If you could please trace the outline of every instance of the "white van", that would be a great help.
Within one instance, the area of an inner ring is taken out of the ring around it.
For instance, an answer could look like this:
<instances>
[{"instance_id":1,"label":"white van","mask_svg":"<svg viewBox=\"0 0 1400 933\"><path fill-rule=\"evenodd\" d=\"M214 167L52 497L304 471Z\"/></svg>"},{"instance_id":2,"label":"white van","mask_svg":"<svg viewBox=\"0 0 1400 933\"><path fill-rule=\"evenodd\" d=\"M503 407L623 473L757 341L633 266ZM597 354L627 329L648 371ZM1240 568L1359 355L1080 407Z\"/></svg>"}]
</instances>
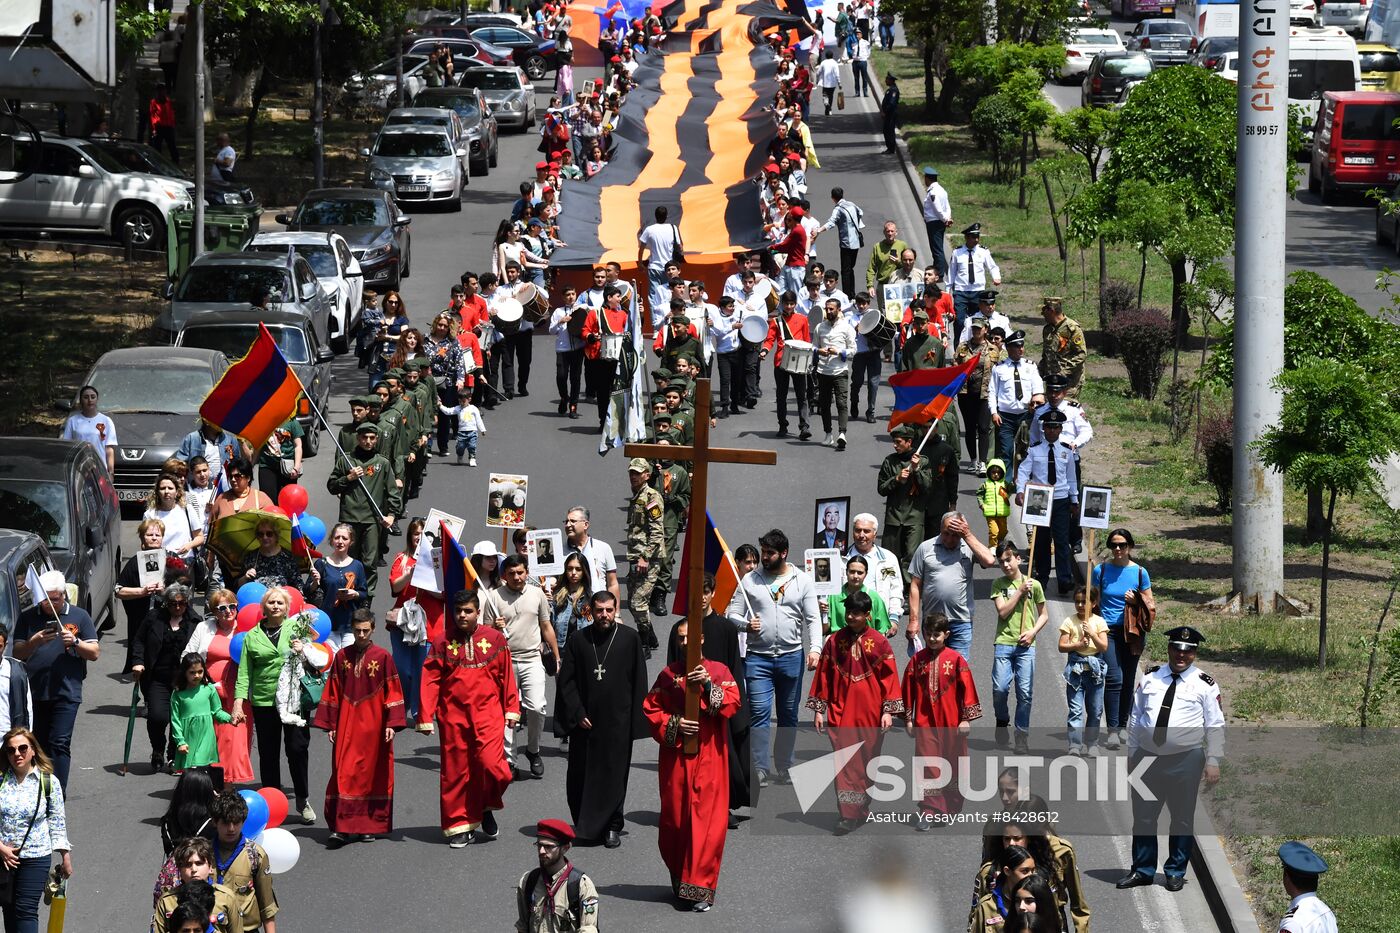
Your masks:
<instances>
[{"instance_id":1,"label":"white van","mask_svg":"<svg viewBox=\"0 0 1400 933\"><path fill-rule=\"evenodd\" d=\"M1294 27L1290 29L1288 103L1303 110L1303 129L1309 136L1323 94L1329 91L1354 91L1360 88L1360 60L1355 40L1339 27Z\"/></svg>"}]
</instances>

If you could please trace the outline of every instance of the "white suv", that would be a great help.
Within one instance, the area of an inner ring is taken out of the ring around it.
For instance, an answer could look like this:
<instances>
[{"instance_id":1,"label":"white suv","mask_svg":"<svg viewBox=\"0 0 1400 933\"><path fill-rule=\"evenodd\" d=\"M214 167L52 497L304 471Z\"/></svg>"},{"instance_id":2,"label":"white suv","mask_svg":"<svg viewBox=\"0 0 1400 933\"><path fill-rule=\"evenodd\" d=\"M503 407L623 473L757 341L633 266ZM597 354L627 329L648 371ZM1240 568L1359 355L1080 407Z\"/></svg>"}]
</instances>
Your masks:
<instances>
[{"instance_id":1,"label":"white suv","mask_svg":"<svg viewBox=\"0 0 1400 933\"><path fill-rule=\"evenodd\" d=\"M172 210L193 207L188 185L176 180L128 170L125 165L87 139L43 135L37 171L17 183L0 185L0 225L10 228L105 234L137 248L160 251L165 248L167 227ZM14 140L17 150L33 145L32 140ZM28 154L16 153L17 159L29 164Z\"/></svg>"}]
</instances>

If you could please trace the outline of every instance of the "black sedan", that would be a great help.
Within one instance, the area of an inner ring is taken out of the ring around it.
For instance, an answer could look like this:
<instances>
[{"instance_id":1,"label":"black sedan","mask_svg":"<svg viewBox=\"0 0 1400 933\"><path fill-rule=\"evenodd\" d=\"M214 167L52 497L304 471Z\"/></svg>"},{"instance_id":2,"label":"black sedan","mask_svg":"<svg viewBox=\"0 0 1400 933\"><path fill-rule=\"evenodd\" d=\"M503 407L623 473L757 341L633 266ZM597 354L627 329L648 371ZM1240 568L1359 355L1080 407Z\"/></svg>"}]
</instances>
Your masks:
<instances>
[{"instance_id":1,"label":"black sedan","mask_svg":"<svg viewBox=\"0 0 1400 933\"><path fill-rule=\"evenodd\" d=\"M116 450L114 484L121 502L135 504L144 502L165 462L174 455L184 437L197 427L199 406L229 365L224 356L217 352L160 346L116 349L103 354L84 380L99 389L103 412L113 419L119 444Z\"/></svg>"},{"instance_id":2,"label":"black sedan","mask_svg":"<svg viewBox=\"0 0 1400 933\"><path fill-rule=\"evenodd\" d=\"M1155 70L1154 62L1143 51L1113 51L1097 53L1091 64L1081 88L1081 102L1084 107L1111 106L1118 102L1123 89L1130 81L1142 81Z\"/></svg>"},{"instance_id":3,"label":"black sedan","mask_svg":"<svg viewBox=\"0 0 1400 933\"><path fill-rule=\"evenodd\" d=\"M391 194L377 189L356 188L314 189L307 193L292 214L278 214L275 219L292 231L315 231L336 232L345 238L364 274L365 289L382 293L400 288L400 279L409 276L411 271L410 218L400 212Z\"/></svg>"},{"instance_id":4,"label":"black sedan","mask_svg":"<svg viewBox=\"0 0 1400 933\"><path fill-rule=\"evenodd\" d=\"M520 28L505 26L491 25L472 29L472 36L490 45L511 49L514 61L533 81L541 79L550 71L557 69L559 65L557 43L553 40L544 40Z\"/></svg>"}]
</instances>

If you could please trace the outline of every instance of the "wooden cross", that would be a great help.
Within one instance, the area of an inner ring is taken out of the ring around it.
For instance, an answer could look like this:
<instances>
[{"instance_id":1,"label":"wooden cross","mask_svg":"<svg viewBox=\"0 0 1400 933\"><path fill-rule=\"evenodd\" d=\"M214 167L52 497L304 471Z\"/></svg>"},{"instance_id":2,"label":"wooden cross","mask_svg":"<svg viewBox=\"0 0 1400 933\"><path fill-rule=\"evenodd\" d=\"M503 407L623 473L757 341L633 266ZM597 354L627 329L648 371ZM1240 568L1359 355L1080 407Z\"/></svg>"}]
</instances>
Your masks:
<instances>
[{"instance_id":1,"label":"wooden cross","mask_svg":"<svg viewBox=\"0 0 1400 933\"><path fill-rule=\"evenodd\" d=\"M776 465L777 457L774 451L752 449L712 448L709 443L711 383L708 378L696 380L694 441L691 446L632 443L623 446L626 457L688 461L691 465L691 493L686 540L690 558L689 566L681 569L688 579L687 640L685 671L689 672L702 663L703 595L708 467L710 463L734 463L758 465ZM685 719L698 720L700 695L698 687L687 685ZM684 748L685 754L694 755L698 750L698 737L686 737Z\"/></svg>"}]
</instances>

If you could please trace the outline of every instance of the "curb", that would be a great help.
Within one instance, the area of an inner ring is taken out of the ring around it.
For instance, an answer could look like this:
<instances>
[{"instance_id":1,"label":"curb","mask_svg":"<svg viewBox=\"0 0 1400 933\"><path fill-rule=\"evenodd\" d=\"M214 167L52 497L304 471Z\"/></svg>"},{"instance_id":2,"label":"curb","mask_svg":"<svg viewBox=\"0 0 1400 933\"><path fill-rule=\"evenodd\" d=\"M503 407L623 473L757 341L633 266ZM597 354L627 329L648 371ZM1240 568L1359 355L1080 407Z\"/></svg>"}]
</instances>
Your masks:
<instances>
[{"instance_id":1,"label":"curb","mask_svg":"<svg viewBox=\"0 0 1400 933\"><path fill-rule=\"evenodd\" d=\"M1197 880L1219 930L1228 933L1259 933L1260 927L1218 836L1195 836L1191 861Z\"/></svg>"}]
</instances>

